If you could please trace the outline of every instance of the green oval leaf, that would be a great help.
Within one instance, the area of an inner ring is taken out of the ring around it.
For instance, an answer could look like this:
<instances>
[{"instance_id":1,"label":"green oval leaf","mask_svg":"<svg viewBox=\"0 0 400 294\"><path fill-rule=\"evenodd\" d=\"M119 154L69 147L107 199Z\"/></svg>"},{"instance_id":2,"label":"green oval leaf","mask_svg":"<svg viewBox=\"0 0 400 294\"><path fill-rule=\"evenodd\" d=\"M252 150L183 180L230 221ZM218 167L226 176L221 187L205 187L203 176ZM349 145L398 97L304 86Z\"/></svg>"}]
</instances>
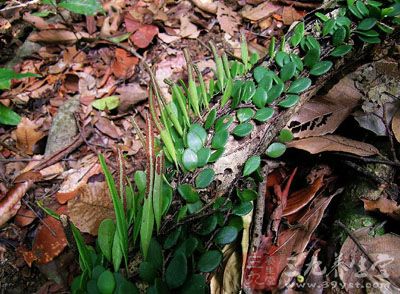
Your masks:
<instances>
[{"instance_id":1,"label":"green oval leaf","mask_svg":"<svg viewBox=\"0 0 400 294\"><path fill-rule=\"evenodd\" d=\"M254 115L254 111L250 108L239 108L241 109L237 110L236 115L240 123L246 122L247 121L251 119Z\"/></svg>"},{"instance_id":2,"label":"green oval leaf","mask_svg":"<svg viewBox=\"0 0 400 294\"><path fill-rule=\"evenodd\" d=\"M206 288L207 290L206 284L206 280L204 276L199 274L195 274L190 277L185 283L182 287L180 293L185 294L202 294L206 293Z\"/></svg>"},{"instance_id":3,"label":"green oval leaf","mask_svg":"<svg viewBox=\"0 0 400 294\"><path fill-rule=\"evenodd\" d=\"M251 156L246 162L244 167L243 176L247 176L257 170L261 163L261 159L260 156Z\"/></svg>"},{"instance_id":4,"label":"green oval leaf","mask_svg":"<svg viewBox=\"0 0 400 294\"><path fill-rule=\"evenodd\" d=\"M312 82L311 81L309 78L303 77L301 78L300 78L291 83L290 87L289 88L287 91L289 93L298 94L306 90L310 87Z\"/></svg>"},{"instance_id":5,"label":"green oval leaf","mask_svg":"<svg viewBox=\"0 0 400 294\"><path fill-rule=\"evenodd\" d=\"M293 140L293 135L291 131L287 129L282 129L279 134L278 138L281 143L284 143L289 142Z\"/></svg>"},{"instance_id":6,"label":"green oval leaf","mask_svg":"<svg viewBox=\"0 0 400 294\"><path fill-rule=\"evenodd\" d=\"M291 79L294 75L296 71L296 65L294 62L290 62L286 64L285 64L282 68L280 72L280 77L282 80L284 82Z\"/></svg>"},{"instance_id":7,"label":"green oval leaf","mask_svg":"<svg viewBox=\"0 0 400 294\"><path fill-rule=\"evenodd\" d=\"M233 134L234 135L238 137L245 137L251 133L254 127L252 124L247 122L248 123L243 123L238 125L234 128L232 132Z\"/></svg>"},{"instance_id":8,"label":"green oval leaf","mask_svg":"<svg viewBox=\"0 0 400 294\"><path fill-rule=\"evenodd\" d=\"M316 48L311 48L307 53L304 58L304 65L310 68L320 60L320 50Z\"/></svg>"},{"instance_id":9,"label":"green oval leaf","mask_svg":"<svg viewBox=\"0 0 400 294\"><path fill-rule=\"evenodd\" d=\"M225 150L226 149L222 148L220 149L219 149L213 152L210 157L208 161L209 163L213 163L217 161L222 155Z\"/></svg>"},{"instance_id":10,"label":"green oval leaf","mask_svg":"<svg viewBox=\"0 0 400 294\"><path fill-rule=\"evenodd\" d=\"M112 252L112 245L116 228L116 227L113 220L109 219L104 219L101 223L98 229L98 243L101 250L101 251L108 261L111 262Z\"/></svg>"},{"instance_id":11,"label":"green oval leaf","mask_svg":"<svg viewBox=\"0 0 400 294\"><path fill-rule=\"evenodd\" d=\"M187 134L186 138L187 140L187 144L189 148L196 152L200 150L203 146L202 140L197 133L191 131Z\"/></svg>"},{"instance_id":12,"label":"green oval leaf","mask_svg":"<svg viewBox=\"0 0 400 294\"><path fill-rule=\"evenodd\" d=\"M280 51L276 54L275 59L276 63L280 66L278 67L283 67L286 63L290 62L290 58L287 52Z\"/></svg>"},{"instance_id":13,"label":"green oval leaf","mask_svg":"<svg viewBox=\"0 0 400 294\"><path fill-rule=\"evenodd\" d=\"M237 189L237 194L239 198L242 202L247 202L252 201L256 199L257 199L258 195L256 191L249 189L245 189L242 191Z\"/></svg>"},{"instance_id":14,"label":"green oval leaf","mask_svg":"<svg viewBox=\"0 0 400 294\"><path fill-rule=\"evenodd\" d=\"M364 19L358 24L357 29L362 31L366 31L371 29L376 25L377 21L375 18L368 18Z\"/></svg>"},{"instance_id":15,"label":"green oval leaf","mask_svg":"<svg viewBox=\"0 0 400 294\"><path fill-rule=\"evenodd\" d=\"M103 11L103 8L100 2L96 0L63 0L57 5L59 6L70 11L74 13L81 14L88 16L92 16L98 13Z\"/></svg>"},{"instance_id":16,"label":"green oval leaf","mask_svg":"<svg viewBox=\"0 0 400 294\"><path fill-rule=\"evenodd\" d=\"M259 122L264 122L268 120L272 117L274 113L274 109L270 108L262 108L258 110L257 111L255 115L254 115L253 119Z\"/></svg>"},{"instance_id":17,"label":"green oval leaf","mask_svg":"<svg viewBox=\"0 0 400 294\"><path fill-rule=\"evenodd\" d=\"M203 127L199 124L195 123L196 124L192 124L189 129L189 132L192 132L198 135L201 140L203 145L205 144L207 137L207 133ZM196 151L198 151L197 149Z\"/></svg>"},{"instance_id":18,"label":"green oval leaf","mask_svg":"<svg viewBox=\"0 0 400 294\"><path fill-rule=\"evenodd\" d=\"M253 72L254 79L259 83L265 76L269 75L269 72L272 72L269 69L263 66L259 66L255 68Z\"/></svg>"},{"instance_id":19,"label":"green oval leaf","mask_svg":"<svg viewBox=\"0 0 400 294\"><path fill-rule=\"evenodd\" d=\"M300 99L299 95L290 94L286 96L286 98L281 101L278 105L281 107L285 108L289 108L297 104Z\"/></svg>"},{"instance_id":20,"label":"green oval leaf","mask_svg":"<svg viewBox=\"0 0 400 294\"><path fill-rule=\"evenodd\" d=\"M286 150L286 145L278 142L274 142L268 147L266 151L266 155L272 158L277 158L284 154L284 153Z\"/></svg>"},{"instance_id":21,"label":"green oval leaf","mask_svg":"<svg viewBox=\"0 0 400 294\"><path fill-rule=\"evenodd\" d=\"M112 294L114 290L116 285L114 277L110 270L106 270L100 275L98 280L97 281L97 286L101 294Z\"/></svg>"},{"instance_id":22,"label":"green oval leaf","mask_svg":"<svg viewBox=\"0 0 400 294\"><path fill-rule=\"evenodd\" d=\"M150 284L152 284L157 275L157 271L155 267L154 267L152 263L145 261L143 262L141 262L139 268L139 275L141 279Z\"/></svg>"},{"instance_id":23,"label":"green oval leaf","mask_svg":"<svg viewBox=\"0 0 400 294\"><path fill-rule=\"evenodd\" d=\"M267 91L263 88L262 87L258 87L252 99L253 104L257 107L260 108L264 107L267 101L268 95L267 96Z\"/></svg>"},{"instance_id":24,"label":"green oval leaf","mask_svg":"<svg viewBox=\"0 0 400 294\"><path fill-rule=\"evenodd\" d=\"M223 245L231 243L237 238L238 234L238 230L234 227L230 226L225 226L227 227L223 227L217 234L214 239L215 243L220 244L218 245Z\"/></svg>"},{"instance_id":25,"label":"green oval leaf","mask_svg":"<svg viewBox=\"0 0 400 294\"><path fill-rule=\"evenodd\" d=\"M361 35L369 37L379 37L380 34L377 31L373 30L369 30L367 31L357 31L358 34Z\"/></svg>"},{"instance_id":26,"label":"green oval leaf","mask_svg":"<svg viewBox=\"0 0 400 294\"><path fill-rule=\"evenodd\" d=\"M266 76L259 82L258 86L263 88L264 90L269 91L272 86L273 82L273 76L271 75L267 76Z\"/></svg>"},{"instance_id":27,"label":"green oval leaf","mask_svg":"<svg viewBox=\"0 0 400 294\"><path fill-rule=\"evenodd\" d=\"M219 130L221 131L217 131L214 135L211 142L211 147L215 149L219 149L224 147L226 144L228 140L229 136L229 134L227 130Z\"/></svg>"},{"instance_id":28,"label":"green oval leaf","mask_svg":"<svg viewBox=\"0 0 400 294\"><path fill-rule=\"evenodd\" d=\"M232 211L233 214L240 216L244 216L251 212L253 208L253 206L252 202L243 202L233 208Z\"/></svg>"},{"instance_id":29,"label":"green oval leaf","mask_svg":"<svg viewBox=\"0 0 400 294\"><path fill-rule=\"evenodd\" d=\"M186 170L187 169L188 171L192 171L196 169L198 165L198 158L196 152L190 149L186 149L183 154L182 157L182 163Z\"/></svg>"},{"instance_id":30,"label":"green oval leaf","mask_svg":"<svg viewBox=\"0 0 400 294\"><path fill-rule=\"evenodd\" d=\"M333 64L331 61L322 61L314 65L310 71L310 75L318 76L322 75L326 73L332 68Z\"/></svg>"},{"instance_id":31,"label":"green oval leaf","mask_svg":"<svg viewBox=\"0 0 400 294\"><path fill-rule=\"evenodd\" d=\"M341 45L334 49L330 54L331 56L336 57L341 57L345 55L351 51L353 46L351 45Z\"/></svg>"},{"instance_id":32,"label":"green oval leaf","mask_svg":"<svg viewBox=\"0 0 400 294\"><path fill-rule=\"evenodd\" d=\"M345 40L346 36L346 29L343 27L338 27L335 31L332 38L332 42L333 46L337 47L338 46L342 44Z\"/></svg>"},{"instance_id":33,"label":"green oval leaf","mask_svg":"<svg viewBox=\"0 0 400 294\"><path fill-rule=\"evenodd\" d=\"M189 203L194 203L200 200L198 192L189 184L181 184L183 185L179 185L177 190L184 200Z\"/></svg>"},{"instance_id":34,"label":"green oval leaf","mask_svg":"<svg viewBox=\"0 0 400 294\"><path fill-rule=\"evenodd\" d=\"M361 1L356 1L356 6L358 10L361 14L363 17L364 15L364 17L369 15L369 11L366 5Z\"/></svg>"},{"instance_id":35,"label":"green oval leaf","mask_svg":"<svg viewBox=\"0 0 400 294\"><path fill-rule=\"evenodd\" d=\"M293 30L293 34L290 40L292 46L295 47L299 44L304 35L304 22L301 22L297 24Z\"/></svg>"},{"instance_id":36,"label":"green oval leaf","mask_svg":"<svg viewBox=\"0 0 400 294\"><path fill-rule=\"evenodd\" d=\"M200 172L196 178L195 182L197 188L202 189L208 187L214 179L215 173L215 171L214 170L210 168L206 168Z\"/></svg>"},{"instance_id":37,"label":"green oval leaf","mask_svg":"<svg viewBox=\"0 0 400 294\"><path fill-rule=\"evenodd\" d=\"M210 158L211 154L211 149L209 148L201 148L197 153L198 162L197 163L197 167L202 167L206 165Z\"/></svg>"},{"instance_id":38,"label":"green oval leaf","mask_svg":"<svg viewBox=\"0 0 400 294\"><path fill-rule=\"evenodd\" d=\"M332 33L335 25L336 24L336 20L333 18L329 19L326 23L325 21L322 31L324 37L325 36Z\"/></svg>"},{"instance_id":39,"label":"green oval leaf","mask_svg":"<svg viewBox=\"0 0 400 294\"><path fill-rule=\"evenodd\" d=\"M201 200L198 201L194 203L191 203L187 204L187 208L190 214L192 214L198 212L203 206L203 204Z\"/></svg>"},{"instance_id":40,"label":"green oval leaf","mask_svg":"<svg viewBox=\"0 0 400 294\"><path fill-rule=\"evenodd\" d=\"M363 19L363 16L355 5L348 5L348 10L355 16L360 19Z\"/></svg>"},{"instance_id":41,"label":"green oval leaf","mask_svg":"<svg viewBox=\"0 0 400 294\"><path fill-rule=\"evenodd\" d=\"M182 243L177 249L175 253L176 254L180 252L182 252L186 257L190 257L193 254L197 247L199 243L199 241L194 237L190 237L185 240Z\"/></svg>"},{"instance_id":42,"label":"green oval leaf","mask_svg":"<svg viewBox=\"0 0 400 294\"><path fill-rule=\"evenodd\" d=\"M119 96L110 96L94 100L92 103L92 107L99 110L104 110L109 109L107 110L112 110L118 107L120 103Z\"/></svg>"},{"instance_id":43,"label":"green oval leaf","mask_svg":"<svg viewBox=\"0 0 400 294\"><path fill-rule=\"evenodd\" d=\"M164 242L164 249L168 249L167 250L173 247L177 242L181 233L182 228L181 226L174 230L170 233L168 235Z\"/></svg>"},{"instance_id":44,"label":"green oval leaf","mask_svg":"<svg viewBox=\"0 0 400 294\"><path fill-rule=\"evenodd\" d=\"M200 257L198 262L197 267L200 272L211 272L215 270L218 267L222 260L223 255L222 254L219 250L211 250L206 252Z\"/></svg>"},{"instance_id":45,"label":"green oval leaf","mask_svg":"<svg viewBox=\"0 0 400 294\"><path fill-rule=\"evenodd\" d=\"M381 43L381 41L379 37L370 37L359 35L358 37L364 42L371 44L377 44Z\"/></svg>"},{"instance_id":46,"label":"green oval leaf","mask_svg":"<svg viewBox=\"0 0 400 294\"><path fill-rule=\"evenodd\" d=\"M209 234L214 231L217 225L217 218L215 215L211 215L211 216L206 218L201 221L200 226L197 232L200 235L204 236Z\"/></svg>"},{"instance_id":47,"label":"green oval leaf","mask_svg":"<svg viewBox=\"0 0 400 294\"><path fill-rule=\"evenodd\" d=\"M223 130L227 130L234 120L234 118L233 117L229 115L224 115L226 116L220 117L220 118L216 120L215 125L215 132L218 132Z\"/></svg>"},{"instance_id":48,"label":"green oval leaf","mask_svg":"<svg viewBox=\"0 0 400 294\"><path fill-rule=\"evenodd\" d=\"M168 284L169 288L174 289L179 287L184 284L185 281L187 276L187 260L185 255L181 252L178 253L174 255L174 256L168 265L166 269L165 276L166 283Z\"/></svg>"},{"instance_id":49,"label":"green oval leaf","mask_svg":"<svg viewBox=\"0 0 400 294\"><path fill-rule=\"evenodd\" d=\"M279 83L275 85L271 87L272 88L268 91L268 95L267 102L269 104L276 100L283 92L284 88L284 83Z\"/></svg>"}]
</instances>

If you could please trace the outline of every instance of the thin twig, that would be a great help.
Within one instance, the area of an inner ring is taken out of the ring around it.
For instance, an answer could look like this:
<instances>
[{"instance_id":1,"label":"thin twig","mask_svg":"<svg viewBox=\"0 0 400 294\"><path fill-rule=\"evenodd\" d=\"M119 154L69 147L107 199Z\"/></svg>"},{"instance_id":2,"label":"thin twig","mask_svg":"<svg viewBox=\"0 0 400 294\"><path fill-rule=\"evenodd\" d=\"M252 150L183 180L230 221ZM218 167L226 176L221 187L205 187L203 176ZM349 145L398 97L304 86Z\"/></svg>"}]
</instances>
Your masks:
<instances>
[{"instance_id":1,"label":"thin twig","mask_svg":"<svg viewBox=\"0 0 400 294\"><path fill-rule=\"evenodd\" d=\"M101 37L99 39L110 43L125 50L129 52L133 55L140 59L142 61L144 61L144 57L137 52L134 48L124 45L120 43L113 42L107 38Z\"/></svg>"},{"instance_id":2,"label":"thin twig","mask_svg":"<svg viewBox=\"0 0 400 294\"><path fill-rule=\"evenodd\" d=\"M54 237L56 237L56 234L52 228L45 222L44 221L42 217L32 208L28 201L27 201L23 198L22 197L22 202L34 213L37 218L38 216L39 221L47 228ZM26 217L28 217L27 215Z\"/></svg>"},{"instance_id":3,"label":"thin twig","mask_svg":"<svg viewBox=\"0 0 400 294\"><path fill-rule=\"evenodd\" d=\"M20 8L26 7L30 5L37 4L41 1L39 0L32 0L25 3L21 3L13 6L6 7L0 10L0 13L3 12L15 9Z\"/></svg>"}]
</instances>

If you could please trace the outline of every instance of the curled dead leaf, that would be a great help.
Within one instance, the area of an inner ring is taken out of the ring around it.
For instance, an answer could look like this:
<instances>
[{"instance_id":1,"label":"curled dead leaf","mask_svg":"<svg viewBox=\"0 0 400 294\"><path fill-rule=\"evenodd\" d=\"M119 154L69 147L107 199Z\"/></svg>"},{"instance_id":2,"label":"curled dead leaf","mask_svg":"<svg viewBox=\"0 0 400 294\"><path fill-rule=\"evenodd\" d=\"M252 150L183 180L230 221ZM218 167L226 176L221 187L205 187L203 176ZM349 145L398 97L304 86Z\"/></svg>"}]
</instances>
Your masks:
<instances>
[{"instance_id":1,"label":"curled dead leaf","mask_svg":"<svg viewBox=\"0 0 400 294\"><path fill-rule=\"evenodd\" d=\"M33 222L36 218L36 215L32 210L25 207L21 207L18 211L15 217L14 222L17 225L21 227L27 226Z\"/></svg>"},{"instance_id":2,"label":"curled dead leaf","mask_svg":"<svg viewBox=\"0 0 400 294\"><path fill-rule=\"evenodd\" d=\"M131 77L134 72L135 67L139 61L137 57L133 56L130 55L126 50L119 48L118 47L115 51L115 59L111 67L112 71L112 72L117 78L126 79L130 77Z\"/></svg>"},{"instance_id":3,"label":"curled dead leaf","mask_svg":"<svg viewBox=\"0 0 400 294\"><path fill-rule=\"evenodd\" d=\"M218 2L217 17L218 20L222 30L229 34L229 35L234 36L237 31L238 33L240 21L241 20L239 14L230 7L226 6L223 2Z\"/></svg>"},{"instance_id":4,"label":"curled dead leaf","mask_svg":"<svg viewBox=\"0 0 400 294\"><path fill-rule=\"evenodd\" d=\"M400 207L396 201L387 198L381 197L379 199L375 200L361 199L364 203L364 209L367 211L378 211L384 214L386 214L395 219L400 220Z\"/></svg>"},{"instance_id":5,"label":"curled dead leaf","mask_svg":"<svg viewBox=\"0 0 400 294\"><path fill-rule=\"evenodd\" d=\"M290 148L295 148L307 151L312 154L316 154L329 151L332 152L344 152L354 154L360 156L370 156L379 154L379 150L377 148L370 144L358 141L335 135L324 135L326 136L311 137L293 141L288 143L287 146Z\"/></svg>"},{"instance_id":6,"label":"curled dead leaf","mask_svg":"<svg viewBox=\"0 0 400 294\"><path fill-rule=\"evenodd\" d=\"M251 21L257 21L272 15L274 13L281 9L281 6L275 5L268 1L266 1L262 3L255 7L247 6L241 11L241 15L245 18Z\"/></svg>"},{"instance_id":7,"label":"curled dead leaf","mask_svg":"<svg viewBox=\"0 0 400 294\"><path fill-rule=\"evenodd\" d=\"M62 29L48 29L50 30L45 30L38 32L32 32L28 38L29 41L34 42L50 43L63 44L72 44L76 42L78 40L82 38L87 38L91 37L87 33L83 32L73 32L68 30Z\"/></svg>"},{"instance_id":8,"label":"curled dead leaf","mask_svg":"<svg viewBox=\"0 0 400 294\"><path fill-rule=\"evenodd\" d=\"M42 131L38 131L39 126L32 121L25 117L24 117L18 125L16 131L17 147L25 153L30 155L33 154L33 150L35 145L38 141L44 137L44 133Z\"/></svg>"}]
</instances>

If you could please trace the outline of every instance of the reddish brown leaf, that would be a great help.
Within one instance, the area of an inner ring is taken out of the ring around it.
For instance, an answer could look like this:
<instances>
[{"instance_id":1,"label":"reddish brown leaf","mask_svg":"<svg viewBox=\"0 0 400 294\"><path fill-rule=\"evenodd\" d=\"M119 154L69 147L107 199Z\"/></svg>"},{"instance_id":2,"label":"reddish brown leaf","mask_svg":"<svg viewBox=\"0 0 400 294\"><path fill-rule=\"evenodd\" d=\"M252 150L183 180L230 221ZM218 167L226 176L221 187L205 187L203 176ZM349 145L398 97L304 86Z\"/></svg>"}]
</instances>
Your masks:
<instances>
[{"instance_id":1,"label":"reddish brown leaf","mask_svg":"<svg viewBox=\"0 0 400 294\"><path fill-rule=\"evenodd\" d=\"M364 207L366 211L378 211L384 214L386 214L395 219L399 220L400 218L400 207L396 201L389 199L381 197L379 199L375 200L361 199L364 203Z\"/></svg>"},{"instance_id":2,"label":"reddish brown leaf","mask_svg":"<svg viewBox=\"0 0 400 294\"><path fill-rule=\"evenodd\" d=\"M67 244L67 242L62 225L59 221L50 216L48 216L42 220L46 225L42 224L39 226L33 243L31 252L26 250L22 252L24 259L30 267L35 260L39 264L45 264L51 261L63 251ZM62 206L56 212L60 214L66 212L66 207Z\"/></svg>"},{"instance_id":3,"label":"reddish brown leaf","mask_svg":"<svg viewBox=\"0 0 400 294\"><path fill-rule=\"evenodd\" d=\"M132 41L134 45L140 48L144 48L148 47L148 46L156 35L157 35L159 31L158 27L157 27L153 25L141 25L137 31L132 35L130 36L130 40Z\"/></svg>"},{"instance_id":4,"label":"reddish brown leaf","mask_svg":"<svg viewBox=\"0 0 400 294\"><path fill-rule=\"evenodd\" d=\"M18 211L15 217L14 221L18 226L23 227L28 225L32 223L36 218L36 214L30 209L23 207L21 207Z\"/></svg>"},{"instance_id":5,"label":"reddish brown leaf","mask_svg":"<svg viewBox=\"0 0 400 294\"><path fill-rule=\"evenodd\" d=\"M119 48L118 47L115 51L115 59L111 67L112 71L112 72L115 76L115 77L123 79L129 78L134 72L135 67L138 62L138 58L134 56L131 56L126 50Z\"/></svg>"}]
</instances>

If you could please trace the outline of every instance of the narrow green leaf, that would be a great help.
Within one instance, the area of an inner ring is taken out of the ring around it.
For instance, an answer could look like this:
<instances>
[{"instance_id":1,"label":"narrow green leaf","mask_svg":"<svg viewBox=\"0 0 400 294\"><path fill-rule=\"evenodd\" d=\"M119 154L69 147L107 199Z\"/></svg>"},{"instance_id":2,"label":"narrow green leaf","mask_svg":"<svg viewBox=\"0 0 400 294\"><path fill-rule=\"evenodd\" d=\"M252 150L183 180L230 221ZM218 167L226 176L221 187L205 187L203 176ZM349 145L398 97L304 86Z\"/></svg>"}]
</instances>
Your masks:
<instances>
[{"instance_id":1,"label":"narrow green leaf","mask_svg":"<svg viewBox=\"0 0 400 294\"><path fill-rule=\"evenodd\" d=\"M356 6L358 10L361 14L364 18L365 17L369 15L369 11L367 7L363 2L364 1L356 1Z\"/></svg>"},{"instance_id":2,"label":"narrow green leaf","mask_svg":"<svg viewBox=\"0 0 400 294\"><path fill-rule=\"evenodd\" d=\"M207 168L203 170L197 175L195 182L197 188L202 189L208 187L214 179L215 173L215 171L214 170L210 168Z\"/></svg>"},{"instance_id":3,"label":"narrow green leaf","mask_svg":"<svg viewBox=\"0 0 400 294\"><path fill-rule=\"evenodd\" d=\"M363 19L363 16L355 5L349 5L348 8L349 11L355 16L359 19Z\"/></svg>"},{"instance_id":4,"label":"narrow green leaf","mask_svg":"<svg viewBox=\"0 0 400 294\"><path fill-rule=\"evenodd\" d=\"M228 101L232 94L232 91L233 83L232 79L228 79L227 82L226 87L223 93L221 100L221 107L223 107Z\"/></svg>"},{"instance_id":5,"label":"narrow green leaf","mask_svg":"<svg viewBox=\"0 0 400 294\"><path fill-rule=\"evenodd\" d=\"M0 124L7 125L15 126L18 125L21 120L21 117L16 113L12 110L8 108L5 106L0 102Z\"/></svg>"},{"instance_id":6,"label":"narrow green leaf","mask_svg":"<svg viewBox=\"0 0 400 294\"><path fill-rule=\"evenodd\" d=\"M161 222L163 211L163 201L164 197L163 192L163 187L164 165L164 161L163 152L161 151L156 155L155 170L154 176L153 195L153 208L155 221L156 223L157 231L158 233L161 227Z\"/></svg>"},{"instance_id":7,"label":"narrow green leaf","mask_svg":"<svg viewBox=\"0 0 400 294\"><path fill-rule=\"evenodd\" d=\"M143 206L142 219L140 233L140 237L142 252L145 259L147 258L147 256L148 250L152 235L154 226L154 218L153 203L152 198L146 197L145 196Z\"/></svg>"},{"instance_id":8,"label":"narrow green leaf","mask_svg":"<svg viewBox=\"0 0 400 294\"><path fill-rule=\"evenodd\" d=\"M217 114L217 112L215 108L211 110L206 119L205 124L205 129L207 129L207 130L211 128L214 124Z\"/></svg>"},{"instance_id":9,"label":"narrow green leaf","mask_svg":"<svg viewBox=\"0 0 400 294\"><path fill-rule=\"evenodd\" d=\"M246 162L244 167L243 176L247 176L257 170L261 163L261 159L260 156L251 156Z\"/></svg>"}]
</instances>

